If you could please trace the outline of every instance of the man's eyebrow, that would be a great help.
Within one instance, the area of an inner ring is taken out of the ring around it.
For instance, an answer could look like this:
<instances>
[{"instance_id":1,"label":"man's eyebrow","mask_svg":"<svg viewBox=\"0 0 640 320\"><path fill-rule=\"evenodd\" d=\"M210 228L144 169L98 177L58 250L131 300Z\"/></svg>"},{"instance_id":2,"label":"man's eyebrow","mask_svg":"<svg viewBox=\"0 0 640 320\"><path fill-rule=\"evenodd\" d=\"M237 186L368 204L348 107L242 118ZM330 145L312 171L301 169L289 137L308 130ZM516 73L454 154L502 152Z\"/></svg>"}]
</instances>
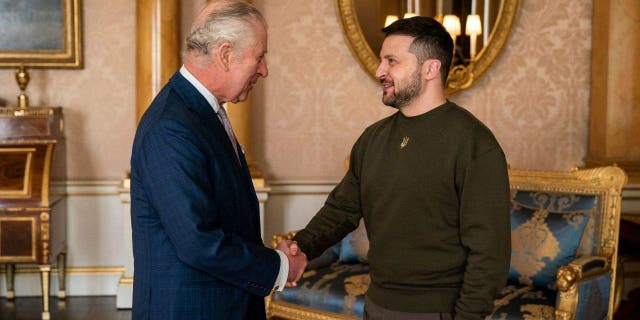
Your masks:
<instances>
[{"instance_id":1,"label":"man's eyebrow","mask_svg":"<svg viewBox=\"0 0 640 320\"><path fill-rule=\"evenodd\" d=\"M388 54L381 57L381 59L383 59L396 58L396 56L392 54Z\"/></svg>"}]
</instances>

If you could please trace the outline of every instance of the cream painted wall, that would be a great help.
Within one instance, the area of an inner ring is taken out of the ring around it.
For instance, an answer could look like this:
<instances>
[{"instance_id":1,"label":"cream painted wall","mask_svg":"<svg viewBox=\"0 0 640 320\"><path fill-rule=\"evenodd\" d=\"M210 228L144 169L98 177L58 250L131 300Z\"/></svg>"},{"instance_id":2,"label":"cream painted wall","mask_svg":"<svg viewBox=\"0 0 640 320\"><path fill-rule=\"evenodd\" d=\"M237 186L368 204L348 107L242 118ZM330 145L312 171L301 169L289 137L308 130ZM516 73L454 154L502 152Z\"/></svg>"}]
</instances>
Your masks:
<instances>
[{"instance_id":1,"label":"cream painted wall","mask_svg":"<svg viewBox=\"0 0 640 320\"><path fill-rule=\"evenodd\" d=\"M361 67L348 47L338 18L335 0L300 1L296 0L253 0L269 21L269 77L260 82L254 93L253 133L255 158L268 180L332 180L339 179L343 170L343 162L355 140L366 126L393 111L381 104L379 87ZM492 129L505 150L510 164L514 168L566 170L581 163L586 151L588 126L592 0L522 0L520 14L505 51L475 87L451 99L472 111ZM64 107L67 143L67 180L121 179L128 169L131 145L135 129L135 1L115 0L105 7L99 0L84 0L83 19L85 68L81 70L33 70L28 92L34 105L60 105ZM0 97L13 104L19 91L11 69L0 69ZM183 32L205 0L185 0L182 5Z\"/></svg>"}]
</instances>

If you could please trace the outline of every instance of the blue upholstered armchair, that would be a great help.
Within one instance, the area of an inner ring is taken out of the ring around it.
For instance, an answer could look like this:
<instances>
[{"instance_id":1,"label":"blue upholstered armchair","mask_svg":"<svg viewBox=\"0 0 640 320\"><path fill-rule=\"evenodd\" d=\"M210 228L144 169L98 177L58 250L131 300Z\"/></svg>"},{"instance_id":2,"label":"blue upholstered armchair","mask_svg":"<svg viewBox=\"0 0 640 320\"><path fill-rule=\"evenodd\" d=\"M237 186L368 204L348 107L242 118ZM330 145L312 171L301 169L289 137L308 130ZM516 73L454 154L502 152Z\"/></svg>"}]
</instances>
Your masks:
<instances>
[{"instance_id":1,"label":"blue upholstered armchair","mask_svg":"<svg viewBox=\"0 0 640 320\"><path fill-rule=\"evenodd\" d=\"M620 191L626 180L626 174L616 166L568 172L552 172L509 170L512 202L511 213L512 253L508 283L495 302L495 309L489 319L611 319L621 290L621 278L617 277L617 245L620 214ZM361 226L310 264L298 286L267 298L267 315L288 319L362 319L364 294L370 282L366 257L368 246L365 229ZM284 237L275 236L274 244Z\"/></svg>"}]
</instances>

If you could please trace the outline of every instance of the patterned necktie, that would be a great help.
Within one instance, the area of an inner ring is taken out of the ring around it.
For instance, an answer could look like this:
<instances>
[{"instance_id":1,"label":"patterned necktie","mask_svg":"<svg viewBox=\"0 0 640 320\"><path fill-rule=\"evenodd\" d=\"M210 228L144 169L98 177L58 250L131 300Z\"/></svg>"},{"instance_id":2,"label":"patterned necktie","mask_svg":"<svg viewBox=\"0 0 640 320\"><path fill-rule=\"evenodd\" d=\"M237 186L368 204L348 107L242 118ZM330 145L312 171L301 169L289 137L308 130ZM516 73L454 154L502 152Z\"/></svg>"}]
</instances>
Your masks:
<instances>
[{"instance_id":1,"label":"patterned necktie","mask_svg":"<svg viewBox=\"0 0 640 320\"><path fill-rule=\"evenodd\" d=\"M218 114L220 117L225 130L231 143L237 159L239 163L240 162L238 153L237 149L237 145L236 138L233 131L225 110L223 106L220 106L219 111L218 109Z\"/></svg>"}]
</instances>

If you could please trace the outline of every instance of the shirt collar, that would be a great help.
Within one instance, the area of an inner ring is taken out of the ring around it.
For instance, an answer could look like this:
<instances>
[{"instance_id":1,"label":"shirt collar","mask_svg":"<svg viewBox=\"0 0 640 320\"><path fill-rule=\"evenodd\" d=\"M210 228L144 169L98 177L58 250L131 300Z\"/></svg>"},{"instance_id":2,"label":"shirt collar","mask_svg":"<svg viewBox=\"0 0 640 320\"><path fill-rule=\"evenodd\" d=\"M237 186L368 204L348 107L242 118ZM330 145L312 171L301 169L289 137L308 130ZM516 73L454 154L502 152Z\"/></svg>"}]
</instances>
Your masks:
<instances>
[{"instance_id":1,"label":"shirt collar","mask_svg":"<svg viewBox=\"0 0 640 320\"><path fill-rule=\"evenodd\" d=\"M188 71L184 65L180 68L180 72L183 77L196 88L196 89L207 101L213 109L216 114L218 113L220 106L217 99L209 90L205 88L205 86Z\"/></svg>"}]
</instances>

